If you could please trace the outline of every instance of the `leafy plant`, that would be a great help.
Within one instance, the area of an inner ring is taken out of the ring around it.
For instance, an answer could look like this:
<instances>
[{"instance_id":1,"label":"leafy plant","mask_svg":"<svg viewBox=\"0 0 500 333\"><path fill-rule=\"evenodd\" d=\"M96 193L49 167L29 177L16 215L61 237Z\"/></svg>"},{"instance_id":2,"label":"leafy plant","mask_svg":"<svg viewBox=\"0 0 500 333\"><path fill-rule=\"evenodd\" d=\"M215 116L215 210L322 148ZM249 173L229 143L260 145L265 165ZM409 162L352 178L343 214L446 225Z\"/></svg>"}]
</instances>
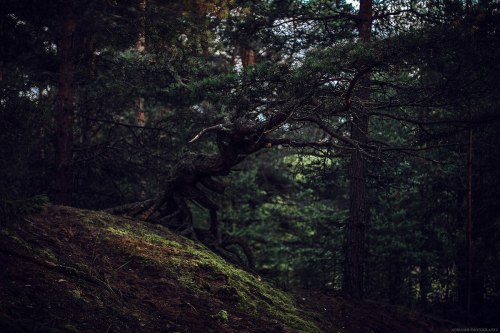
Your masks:
<instances>
[{"instance_id":1,"label":"leafy plant","mask_svg":"<svg viewBox=\"0 0 500 333\"><path fill-rule=\"evenodd\" d=\"M215 319L223 323L228 322L229 318L229 315L227 311L225 310L220 310L217 314L213 316Z\"/></svg>"}]
</instances>

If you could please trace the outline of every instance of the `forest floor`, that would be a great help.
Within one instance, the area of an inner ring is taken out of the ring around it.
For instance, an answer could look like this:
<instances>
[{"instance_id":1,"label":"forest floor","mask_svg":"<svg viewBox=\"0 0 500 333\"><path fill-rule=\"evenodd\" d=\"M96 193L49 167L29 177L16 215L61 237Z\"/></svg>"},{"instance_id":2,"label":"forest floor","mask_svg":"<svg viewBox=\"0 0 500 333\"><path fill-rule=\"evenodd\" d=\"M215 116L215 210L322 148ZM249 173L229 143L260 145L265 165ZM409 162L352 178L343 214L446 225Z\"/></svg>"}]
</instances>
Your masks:
<instances>
[{"instance_id":1,"label":"forest floor","mask_svg":"<svg viewBox=\"0 0 500 333\"><path fill-rule=\"evenodd\" d=\"M163 227L103 213L59 206L47 206L44 212L25 217L16 223L5 223L0 230L0 332L165 332L314 332L381 333L452 332L452 324L402 309L373 302L355 302L317 291L303 291L294 295L281 290L253 275L231 265L202 246L175 234Z\"/></svg>"}]
</instances>

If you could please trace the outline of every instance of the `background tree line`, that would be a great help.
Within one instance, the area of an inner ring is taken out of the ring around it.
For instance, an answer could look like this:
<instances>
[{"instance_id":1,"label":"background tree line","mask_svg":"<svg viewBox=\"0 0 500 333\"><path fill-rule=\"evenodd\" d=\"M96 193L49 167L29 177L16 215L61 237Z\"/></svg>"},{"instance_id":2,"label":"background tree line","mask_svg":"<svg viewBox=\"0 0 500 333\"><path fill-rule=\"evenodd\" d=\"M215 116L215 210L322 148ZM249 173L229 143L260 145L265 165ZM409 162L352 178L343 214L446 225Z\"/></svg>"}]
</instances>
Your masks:
<instances>
[{"instance_id":1,"label":"background tree line","mask_svg":"<svg viewBox=\"0 0 500 333\"><path fill-rule=\"evenodd\" d=\"M342 1L145 0L113 1L88 0L42 2L25 0L3 2L0 11L1 36L0 65L1 169L0 192L5 221L10 207L34 195L47 194L53 202L97 209L148 200L141 212L149 219L192 234L192 226L209 228L217 239L221 232L248 239L256 255L257 269L280 280L284 286L341 290L350 297L379 299L440 314L451 319L494 324L500 305L500 248L498 120L499 52L499 5L493 1L360 1L359 7Z\"/></svg>"}]
</instances>

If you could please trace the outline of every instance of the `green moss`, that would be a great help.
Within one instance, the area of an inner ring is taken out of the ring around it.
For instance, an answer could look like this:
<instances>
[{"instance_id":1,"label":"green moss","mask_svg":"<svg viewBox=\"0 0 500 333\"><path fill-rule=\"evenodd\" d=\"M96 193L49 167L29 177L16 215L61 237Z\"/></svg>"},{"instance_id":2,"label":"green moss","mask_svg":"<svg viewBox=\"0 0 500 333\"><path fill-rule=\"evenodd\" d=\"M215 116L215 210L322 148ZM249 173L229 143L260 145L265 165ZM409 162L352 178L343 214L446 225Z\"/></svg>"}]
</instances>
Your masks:
<instances>
[{"instance_id":1,"label":"green moss","mask_svg":"<svg viewBox=\"0 0 500 333\"><path fill-rule=\"evenodd\" d=\"M57 259L53 252L49 249L42 249L38 251L41 256L47 259L48 259L53 262L57 262Z\"/></svg>"},{"instance_id":2,"label":"green moss","mask_svg":"<svg viewBox=\"0 0 500 333\"><path fill-rule=\"evenodd\" d=\"M151 232L132 224L115 224L106 228L105 231L113 236L106 238L118 246L145 260L148 259L159 265L167 263L169 261L173 263L176 261L176 257L166 258L167 254L176 255L180 253L181 244L155 233Z\"/></svg>"},{"instance_id":3,"label":"green moss","mask_svg":"<svg viewBox=\"0 0 500 333\"><path fill-rule=\"evenodd\" d=\"M227 311L225 310L220 310L215 316L214 314L214 318L219 321L224 323L229 321L229 316Z\"/></svg>"},{"instance_id":4,"label":"green moss","mask_svg":"<svg viewBox=\"0 0 500 333\"><path fill-rule=\"evenodd\" d=\"M82 213L84 214L79 214L79 216L84 223L92 225L100 226L109 225L110 223L114 224L115 220L114 219L110 219L107 215L104 216L97 212L92 214L88 214Z\"/></svg>"},{"instance_id":5,"label":"green moss","mask_svg":"<svg viewBox=\"0 0 500 333\"><path fill-rule=\"evenodd\" d=\"M237 292L239 298L238 303L238 309L256 316L260 316L264 315L278 320L299 332L321 332L321 330L312 322L302 318L302 314L296 307L293 298L289 295L272 287L268 283L260 281L254 276L245 271L227 263L220 257L203 247L196 245L187 250L199 259L190 261L192 264L196 263L199 269L210 270L215 274L222 274L228 278L228 286L234 288Z\"/></svg>"},{"instance_id":6,"label":"green moss","mask_svg":"<svg viewBox=\"0 0 500 333\"><path fill-rule=\"evenodd\" d=\"M152 244L166 245L170 247L183 248L181 244L158 234L144 229L144 227L137 223L126 223L120 226L120 227L141 238L142 240ZM165 232L169 230L165 229L161 231Z\"/></svg>"},{"instance_id":7,"label":"green moss","mask_svg":"<svg viewBox=\"0 0 500 333\"><path fill-rule=\"evenodd\" d=\"M78 289L74 289L70 291L71 295L76 299L81 299L82 297L82 292Z\"/></svg>"},{"instance_id":8,"label":"green moss","mask_svg":"<svg viewBox=\"0 0 500 333\"><path fill-rule=\"evenodd\" d=\"M297 309L293 298L284 292L276 289L247 272L232 265L202 245L177 235L165 228L122 219L99 212L89 212L70 208L95 232L104 232L103 237L110 242L115 250L130 254L144 265L162 269L164 275L178 281L180 285L188 289L193 293L213 297L211 283L223 279L223 286L218 286L219 290L223 288L230 289L239 310L260 317L277 320L297 332L322 332L313 322L304 318L304 313ZM72 291L74 297L78 299L78 293Z\"/></svg>"},{"instance_id":9,"label":"green moss","mask_svg":"<svg viewBox=\"0 0 500 333\"><path fill-rule=\"evenodd\" d=\"M130 233L126 230L119 228L118 228L114 226L109 226L106 230L111 233L118 236L130 236Z\"/></svg>"}]
</instances>

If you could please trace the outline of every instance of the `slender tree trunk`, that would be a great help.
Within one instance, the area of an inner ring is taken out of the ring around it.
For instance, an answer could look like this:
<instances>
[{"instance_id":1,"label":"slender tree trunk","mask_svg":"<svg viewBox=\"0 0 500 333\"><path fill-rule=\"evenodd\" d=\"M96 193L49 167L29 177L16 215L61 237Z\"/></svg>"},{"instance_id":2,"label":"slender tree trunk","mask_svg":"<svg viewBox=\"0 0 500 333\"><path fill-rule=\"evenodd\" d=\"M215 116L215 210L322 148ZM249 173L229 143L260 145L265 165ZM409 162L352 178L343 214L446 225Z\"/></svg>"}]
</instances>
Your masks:
<instances>
[{"instance_id":1,"label":"slender tree trunk","mask_svg":"<svg viewBox=\"0 0 500 333\"><path fill-rule=\"evenodd\" d=\"M394 304L398 304L401 299L404 288L404 281L403 276L402 263L399 259L400 257L400 253L393 253L393 262L389 265L390 269L389 272L391 272L388 281L390 281L391 286L390 287L388 297L390 301Z\"/></svg>"},{"instance_id":2,"label":"slender tree trunk","mask_svg":"<svg viewBox=\"0 0 500 333\"><path fill-rule=\"evenodd\" d=\"M426 252L432 247L429 240L432 239L432 236L428 222L430 219L429 213L424 213L420 218L421 222L419 226L423 236L424 240L420 249L421 255L419 265L420 271L418 283L420 293L418 301L420 306L424 309L426 309L429 303L428 296L432 289L431 280L431 276L429 268L429 263ZM422 202L426 202L429 193L431 192L430 185L432 181L427 172L422 185L419 189L419 199ZM426 162L423 162L423 166L425 167Z\"/></svg>"},{"instance_id":3,"label":"slender tree trunk","mask_svg":"<svg viewBox=\"0 0 500 333\"><path fill-rule=\"evenodd\" d=\"M136 45L136 50L141 54L145 52L146 44L146 26L145 28L146 20L145 14L147 4L145 0L139 0L139 8L141 12L139 32L137 36ZM143 96L139 96L135 102L135 122L137 126L144 127L145 125L145 115L144 104L145 100ZM141 191L139 195L140 200L145 200L147 196L146 191L147 183L141 175L139 182L141 186ZM140 146L144 146L144 139L142 131L138 137Z\"/></svg>"},{"instance_id":4,"label":"slender tree trunk","mask_svg":"<svg viewBox=\"0 0 500 333\"><path fill-rule=\"evenodd\" d=\"M140 20L140 29L136 43L136 50L141 53L145 52L146 43L145 36L145 20L146 0L139 0L139 7L143 14ZM145 126L144 97L138 97L136 101L135 106L136 124L139 126Z\"/></svg>"},{"instance_id":5,"label":"slender tree trunk","mask_svg":"<svg viewBox=\"0 0 500 333\"><path fill-rule=\"evenodd\" d=\"M351 156L349 177L350 179L350 197L349 218L347 222L347 234L346 239L343 287L344 293L354 298L363 298L363 272L365 245L365 230L367 222L366 199L366 186L365 182L366 172L366 162L359 148L353 152ZM372 0L361 0L360 4L358 30L360 42L365 43L369 41L371 37L372 15ZM351 134L353 140L362 144L366 144L369 124L369 118L365 110L357 110L353 115ZM358 95L362 101L366 101L369 97L370 92L366 89L362 89ZM360 85L369 85L369 72L364 79L360 81Z\"/></svg>"},{"instance_id":6,"label":"slender tree trunk","mask_svg":"<svg viewBox=\"0 0 500 333\"><path fill-rule=\"evenodd\" d=\"M243 68L255 65L255 53L254 49L251 45L251 40L253 36L256 31L255 19L254 14L254 4L252 4L248 17L247 28L246 26L247 32L246 38L240 44L240 55Z\"/></svg>"},{"instance_id":7,"label":"slender tree trunk","mask_svg":"<svg viewBox=\"0 0 500 333\"><path fill-rule=\"evenodd\" d=\"M468 324L470 320L471 310L472 276L472 161L473 139L473 132L471 127L468 131L467 158L467 210L466 233L466 304L467 318ZM469 100L469 116L471 116L471 106Z\"/></svg>"},{"instance_id":8,"label":"slender tree trunk","mask_svg":"<svg viewBox=\"0 0 500 333\"><path fill-rule=\"evenodd\" d=\"M69 204L71 201L73 181L72 170L73 147L74 99L73 80L75 68L73 61L74 50L73 37L76 26L76 22L70 2L65 2L62 11L62 35L58 45L59 62L58 101L55 116L55 130L56 138L55 157L56 161L55 192L55 202L62 204Z\"/></svg>"}]
</instances>

